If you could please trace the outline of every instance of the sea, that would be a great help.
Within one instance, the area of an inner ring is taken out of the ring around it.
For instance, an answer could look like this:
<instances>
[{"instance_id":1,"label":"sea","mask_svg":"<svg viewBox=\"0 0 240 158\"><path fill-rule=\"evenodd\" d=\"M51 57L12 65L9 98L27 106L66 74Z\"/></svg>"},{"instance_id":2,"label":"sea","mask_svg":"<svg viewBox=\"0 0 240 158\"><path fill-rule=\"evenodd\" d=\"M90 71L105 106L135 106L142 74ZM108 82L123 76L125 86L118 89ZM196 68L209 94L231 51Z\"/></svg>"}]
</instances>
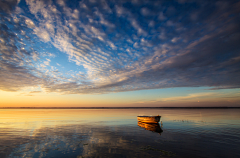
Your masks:
<instances>
[{"instance_id":1,"label":"sea","mask_svg":"<svg viewBox=\"0 0 240 158\"><path fill-rule=\"evenodd\" d=\"M51 157L62 158L150 158L165 158L169 157L182 158L240 158L240 109L236 108L210 108L204 109L192 108L155 108L132 109L0 109L0 158L47 158ZM160 115L162 120L157 124L150 124L138 122L136 117L140 115L146 115L151 116Z\"/></svg>"}]
</instances>

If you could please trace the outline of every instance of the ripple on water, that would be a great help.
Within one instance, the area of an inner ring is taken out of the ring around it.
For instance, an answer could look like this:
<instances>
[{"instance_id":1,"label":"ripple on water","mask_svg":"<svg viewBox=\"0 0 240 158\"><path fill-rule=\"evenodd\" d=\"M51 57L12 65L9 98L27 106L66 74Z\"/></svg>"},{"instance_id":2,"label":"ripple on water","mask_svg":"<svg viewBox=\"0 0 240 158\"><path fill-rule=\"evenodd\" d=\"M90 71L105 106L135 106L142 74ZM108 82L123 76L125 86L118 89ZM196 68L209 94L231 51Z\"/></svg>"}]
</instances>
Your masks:
<instances>
[{"instance_id":1,"label":"ripple on water","mask_svg":"<svg viewBox=\"0 0 240 158\"><path fill-rule=\"evenodd\" d=\"M0 110L0 158L11 157L91 157L189 157L240 157L239 149L240 143L240 121L239 117L240 111L232 113L228 110L222 119L220 114L225 112L217 110L215 116L213 111L207 111L201 110L201 116L198 111L194 110L162 110L157 109L153 110L144 109L144 112L154 114L154 112L162 115L162 125L157 126L138 124L136 117L139 113L144 113L141 110L116 110L100 110L96 112L95 110L78 110L70 111L52 110L45 113L41 110L28 110L21 114L22 110L14 111L14 115L11 119L11 111L7 114Z\"/></svg>"}]
</instances>

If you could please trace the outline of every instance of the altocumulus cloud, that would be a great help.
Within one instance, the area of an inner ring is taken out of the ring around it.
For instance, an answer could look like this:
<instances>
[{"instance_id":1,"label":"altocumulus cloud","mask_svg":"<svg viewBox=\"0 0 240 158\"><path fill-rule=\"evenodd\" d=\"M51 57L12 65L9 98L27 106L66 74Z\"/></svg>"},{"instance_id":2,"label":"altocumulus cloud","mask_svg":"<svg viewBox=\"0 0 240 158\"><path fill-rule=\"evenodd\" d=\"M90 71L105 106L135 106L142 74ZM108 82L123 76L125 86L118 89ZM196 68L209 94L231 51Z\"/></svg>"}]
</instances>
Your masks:
<instances>
[{"instance_id":1,"label":"altocumulus cloud","mask_svg":"<svg viewBox=\"0 0 240 158\"><path fill-rule=\"evenodd\" d=\"M109 1L105 0L97 1L70 1L60 0L54 1L28 0L14 1L0 1L0 89L7 91L17 91L27 87L40 87L48 92L56 92L69 94L78 93L103 93L174 87L192 87L207 86L212 89L231 88L240 88L240 22L240 1L234 1L154 1ZM71 71L66 72L64 68L68 67L68 63L75 65L70 67Z\"/></svg>"}]
</instances>

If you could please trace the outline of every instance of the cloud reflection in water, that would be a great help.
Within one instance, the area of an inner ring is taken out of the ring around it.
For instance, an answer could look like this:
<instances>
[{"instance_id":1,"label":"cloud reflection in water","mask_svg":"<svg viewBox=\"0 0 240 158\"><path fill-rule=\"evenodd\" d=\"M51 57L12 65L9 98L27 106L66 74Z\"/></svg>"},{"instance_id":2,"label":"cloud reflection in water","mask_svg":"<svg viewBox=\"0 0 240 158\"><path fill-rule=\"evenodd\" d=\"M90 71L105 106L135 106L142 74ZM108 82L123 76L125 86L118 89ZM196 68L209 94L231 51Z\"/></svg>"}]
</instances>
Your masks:
<instances>
[{"instance_id":1,"label":"cloud reflection in water","mask_svg":"<svg viewBox=\"0 0 240 158\"><path fill-rule=\"evenodd\" d=\"M240 123L239 119L240 113L239 109L221 109L217 110L203 109L193 109L189 110L185 109L174 110L158 109L136 109L118 110L113 110L1 110L0 113L0 157L52 157L111 157L145 157L158 156L166 157L176 155L176 157L238 157L240 154L237 148L240 144L240 136L239 132ZM158 126L151 126L139 124L136 116L141 113L148 115L157 113L161 115L164 126L161 128ZM165 131L160 134L146 130L144 128L158 132L160 128Z\"/></svg>"}]
</instances>

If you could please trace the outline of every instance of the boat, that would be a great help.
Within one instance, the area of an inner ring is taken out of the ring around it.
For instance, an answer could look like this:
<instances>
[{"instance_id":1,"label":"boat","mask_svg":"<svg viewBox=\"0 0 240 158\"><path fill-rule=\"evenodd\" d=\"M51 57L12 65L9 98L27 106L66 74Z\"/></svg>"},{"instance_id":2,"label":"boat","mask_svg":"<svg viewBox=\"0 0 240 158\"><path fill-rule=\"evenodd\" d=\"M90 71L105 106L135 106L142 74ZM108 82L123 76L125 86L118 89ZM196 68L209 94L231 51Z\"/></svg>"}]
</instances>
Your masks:
<instances>
[{"instance_id":1,"label":"boat","mask_svg":"<svg viewBox=\"0 0 240 158\"><path fill-rule=\"evenodd\" d=\"M157 115L158 116L137 116L137 118L139 122L152 123L158 123L160 120L161 116Z\"/></svg>"},{"instance_id":2,"label":"boat","mask_svg":"<svg viewBox=\"0 0 240 158\"><path fill-rule=\"evenodd\" d=\"M147 130L158 133L161 135L161 134L163 131L159 124L160 123L150 123L138 122L138 126L144 128L146 130Z\"/></svg>"}]
</instances>

